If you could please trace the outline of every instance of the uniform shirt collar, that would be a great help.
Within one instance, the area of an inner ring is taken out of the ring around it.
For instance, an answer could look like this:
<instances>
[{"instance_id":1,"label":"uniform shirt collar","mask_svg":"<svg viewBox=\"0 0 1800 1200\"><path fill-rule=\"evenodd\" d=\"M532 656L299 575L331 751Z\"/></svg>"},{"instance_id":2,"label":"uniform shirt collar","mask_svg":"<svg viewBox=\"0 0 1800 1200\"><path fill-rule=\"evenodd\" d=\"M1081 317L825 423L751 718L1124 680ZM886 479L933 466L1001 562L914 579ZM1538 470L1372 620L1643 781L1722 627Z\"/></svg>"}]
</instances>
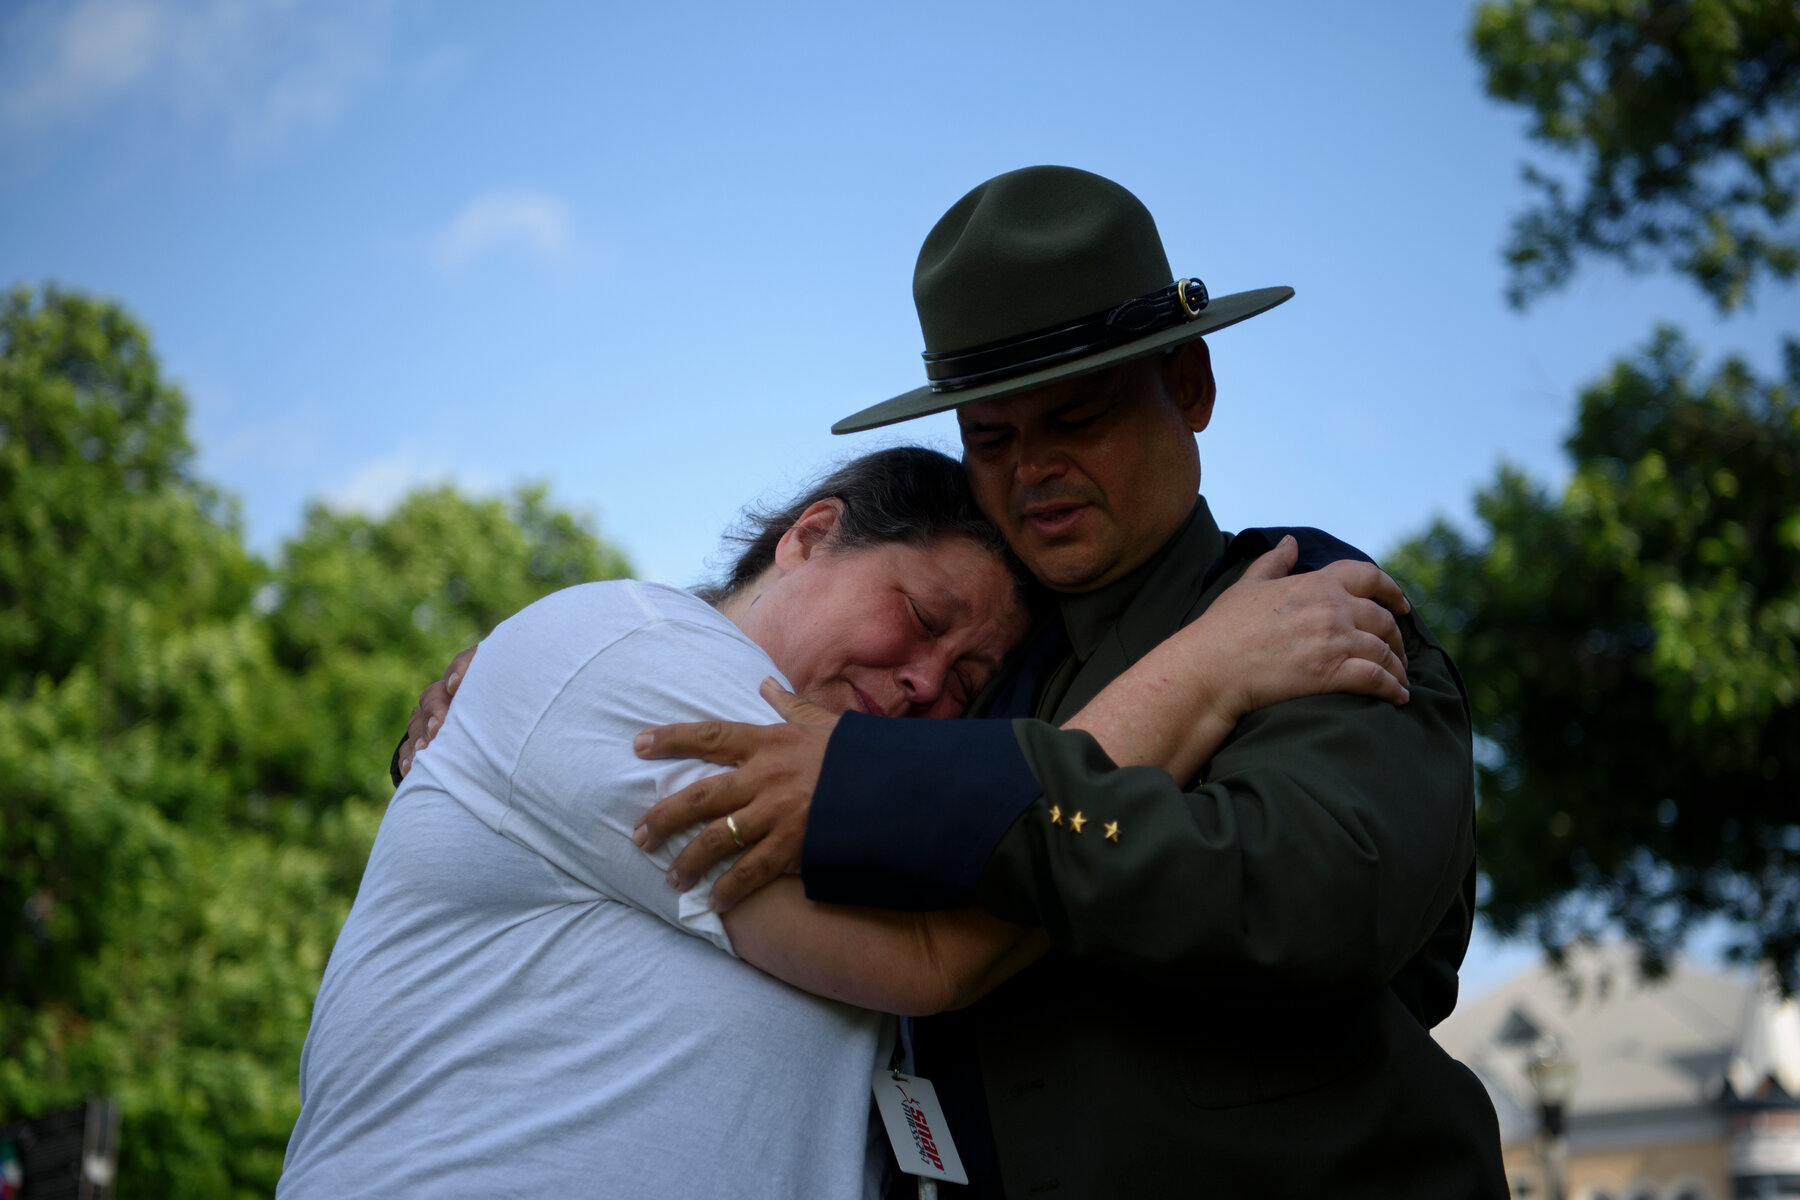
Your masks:
<instances>
[{"instance_id":1,"label":"uniform shirt collar","mask_svg":"<svg viewBox=\"0 0 1800 1200\"><path fill-rule=\"evenodd\" d=\"M1133 661L1179 626L1180 621L1200 593L1200 583L1209 565L1224 551L1224 539L1203 497L1198 497L1183 525L1150 559L1124 577L1093 592L1065 596L1058 602L1073 650L1082 662L1090 658L1110 629L1119 628L1128 657Z\"/></svg>"}]
</instances>

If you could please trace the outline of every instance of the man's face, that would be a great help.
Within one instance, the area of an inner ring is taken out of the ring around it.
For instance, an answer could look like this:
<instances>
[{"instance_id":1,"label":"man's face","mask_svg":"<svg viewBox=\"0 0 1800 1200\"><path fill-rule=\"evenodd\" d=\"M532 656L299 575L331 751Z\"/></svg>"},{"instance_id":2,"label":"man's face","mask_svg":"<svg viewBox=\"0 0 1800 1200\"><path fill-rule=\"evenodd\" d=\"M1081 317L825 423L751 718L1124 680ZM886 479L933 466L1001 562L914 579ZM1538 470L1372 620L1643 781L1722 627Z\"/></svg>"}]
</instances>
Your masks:
<instances>
[{"instance_id":1,"label":"man's face","mask_svg":"<svg viewBox=\"0 0 1800 1200\"><path fill-rule=\"evenodd\" d=\"M1060 592L1080 593L1103 587L1141 565L1172 536L1191 510L1199 484L1199 465L1193 435L1210 420L1214 391L1206 347L1197 339L1172 354L1154 356L1012 396L963 406L958 412L967 471L978 505L1004 532L1014 551L1043 583Z\"/></svg>"}]
</instances>

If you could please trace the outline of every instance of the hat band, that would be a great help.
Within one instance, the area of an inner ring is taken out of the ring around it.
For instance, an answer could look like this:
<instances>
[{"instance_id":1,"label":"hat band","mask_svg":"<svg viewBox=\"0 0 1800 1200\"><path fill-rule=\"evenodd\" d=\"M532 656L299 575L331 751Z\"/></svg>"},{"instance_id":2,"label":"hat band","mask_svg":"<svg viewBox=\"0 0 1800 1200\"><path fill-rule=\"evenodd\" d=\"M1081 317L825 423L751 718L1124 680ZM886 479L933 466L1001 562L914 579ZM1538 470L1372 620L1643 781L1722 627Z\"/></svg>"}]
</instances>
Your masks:
<instances>
[{"instance_id":1,"label":"hat band","mask_svg":"<svg viewBox=\"0 0 1800 1200\"><path fill-rule=\"evenodd\" d=\"M933 392L951 392L1024 374L1055 364L1111 348L1195 319L1210 299L1201 279L1186 278L1078 320L956 351L924 352L926 371Z\"/></svg>"}]
</instances>

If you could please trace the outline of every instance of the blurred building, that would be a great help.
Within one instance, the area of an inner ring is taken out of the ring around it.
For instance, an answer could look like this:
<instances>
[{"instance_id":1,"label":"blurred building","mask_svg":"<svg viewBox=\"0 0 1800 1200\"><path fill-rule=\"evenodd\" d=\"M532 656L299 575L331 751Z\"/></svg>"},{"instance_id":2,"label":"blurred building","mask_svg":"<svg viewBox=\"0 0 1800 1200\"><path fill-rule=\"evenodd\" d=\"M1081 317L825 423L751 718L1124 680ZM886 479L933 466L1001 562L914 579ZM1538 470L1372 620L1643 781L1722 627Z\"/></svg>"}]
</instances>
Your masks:
<instances>
[{"instance_id":1,"label":"blurred building","mask_svg":"<svg viewBox=\"0 0 1800 1200\"><path fill-rule=\"evenodd\" d=\"M120 1109L111 1098L95 1097L80 1105L31 1118L0 1120L0 1200L111 1200L116 1170Z\"/></svg>"},{"instance_id":2,"label":"blurred building","mask_svg":"<svg viewBox=\"0 0 1800 1200\"><path fill-rule=\"evenodd\" d=\"M1627 950L1608 948L1573 954L1566 974L1535 967L1462 1007L1435 1031L1440 1044L1473 1069L1487 1087L1498 1113L1508 1175L1515 1200L1550 1200L1547 1162L1561 1161L1567 1200L1748 1200L1765 1197L1800 1197L1800 1008L1754 976L1678 966L1663 982L1642 984ZM1539 1058L1538 1086L1542 1088L1546 1048L1572 1066L1572 1086L1560 1112L1547 1114L1567 1132L1562 1144L1544 1137L1545 1116L1530 1064Z\"/></svg>"}]
</instances>

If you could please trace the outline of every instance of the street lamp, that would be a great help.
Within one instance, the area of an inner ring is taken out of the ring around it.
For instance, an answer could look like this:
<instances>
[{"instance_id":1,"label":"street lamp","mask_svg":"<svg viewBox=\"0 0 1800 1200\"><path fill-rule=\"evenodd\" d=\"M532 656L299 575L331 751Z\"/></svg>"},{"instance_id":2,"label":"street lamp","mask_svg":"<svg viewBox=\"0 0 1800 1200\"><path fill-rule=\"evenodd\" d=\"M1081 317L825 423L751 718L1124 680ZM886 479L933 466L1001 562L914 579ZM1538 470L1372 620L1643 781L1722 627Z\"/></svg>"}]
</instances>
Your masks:
<instances>
[{"instance_id":1,"label":"street lamp","mask_svg":"<svg viewBox=\"0 0 1800 1200\"><path fill-rule=\"evenodd\" d=\"M1540 1144L1547 1200L1565 1200L1567 1144L1566 1129L1566 1105L1576 1082L1577 1068L1575 1060L1554 1036L1546 1035L1534 1047L1524 1071L1539 1103L1541 1140Z\"/></svg>"}]
</instances>

